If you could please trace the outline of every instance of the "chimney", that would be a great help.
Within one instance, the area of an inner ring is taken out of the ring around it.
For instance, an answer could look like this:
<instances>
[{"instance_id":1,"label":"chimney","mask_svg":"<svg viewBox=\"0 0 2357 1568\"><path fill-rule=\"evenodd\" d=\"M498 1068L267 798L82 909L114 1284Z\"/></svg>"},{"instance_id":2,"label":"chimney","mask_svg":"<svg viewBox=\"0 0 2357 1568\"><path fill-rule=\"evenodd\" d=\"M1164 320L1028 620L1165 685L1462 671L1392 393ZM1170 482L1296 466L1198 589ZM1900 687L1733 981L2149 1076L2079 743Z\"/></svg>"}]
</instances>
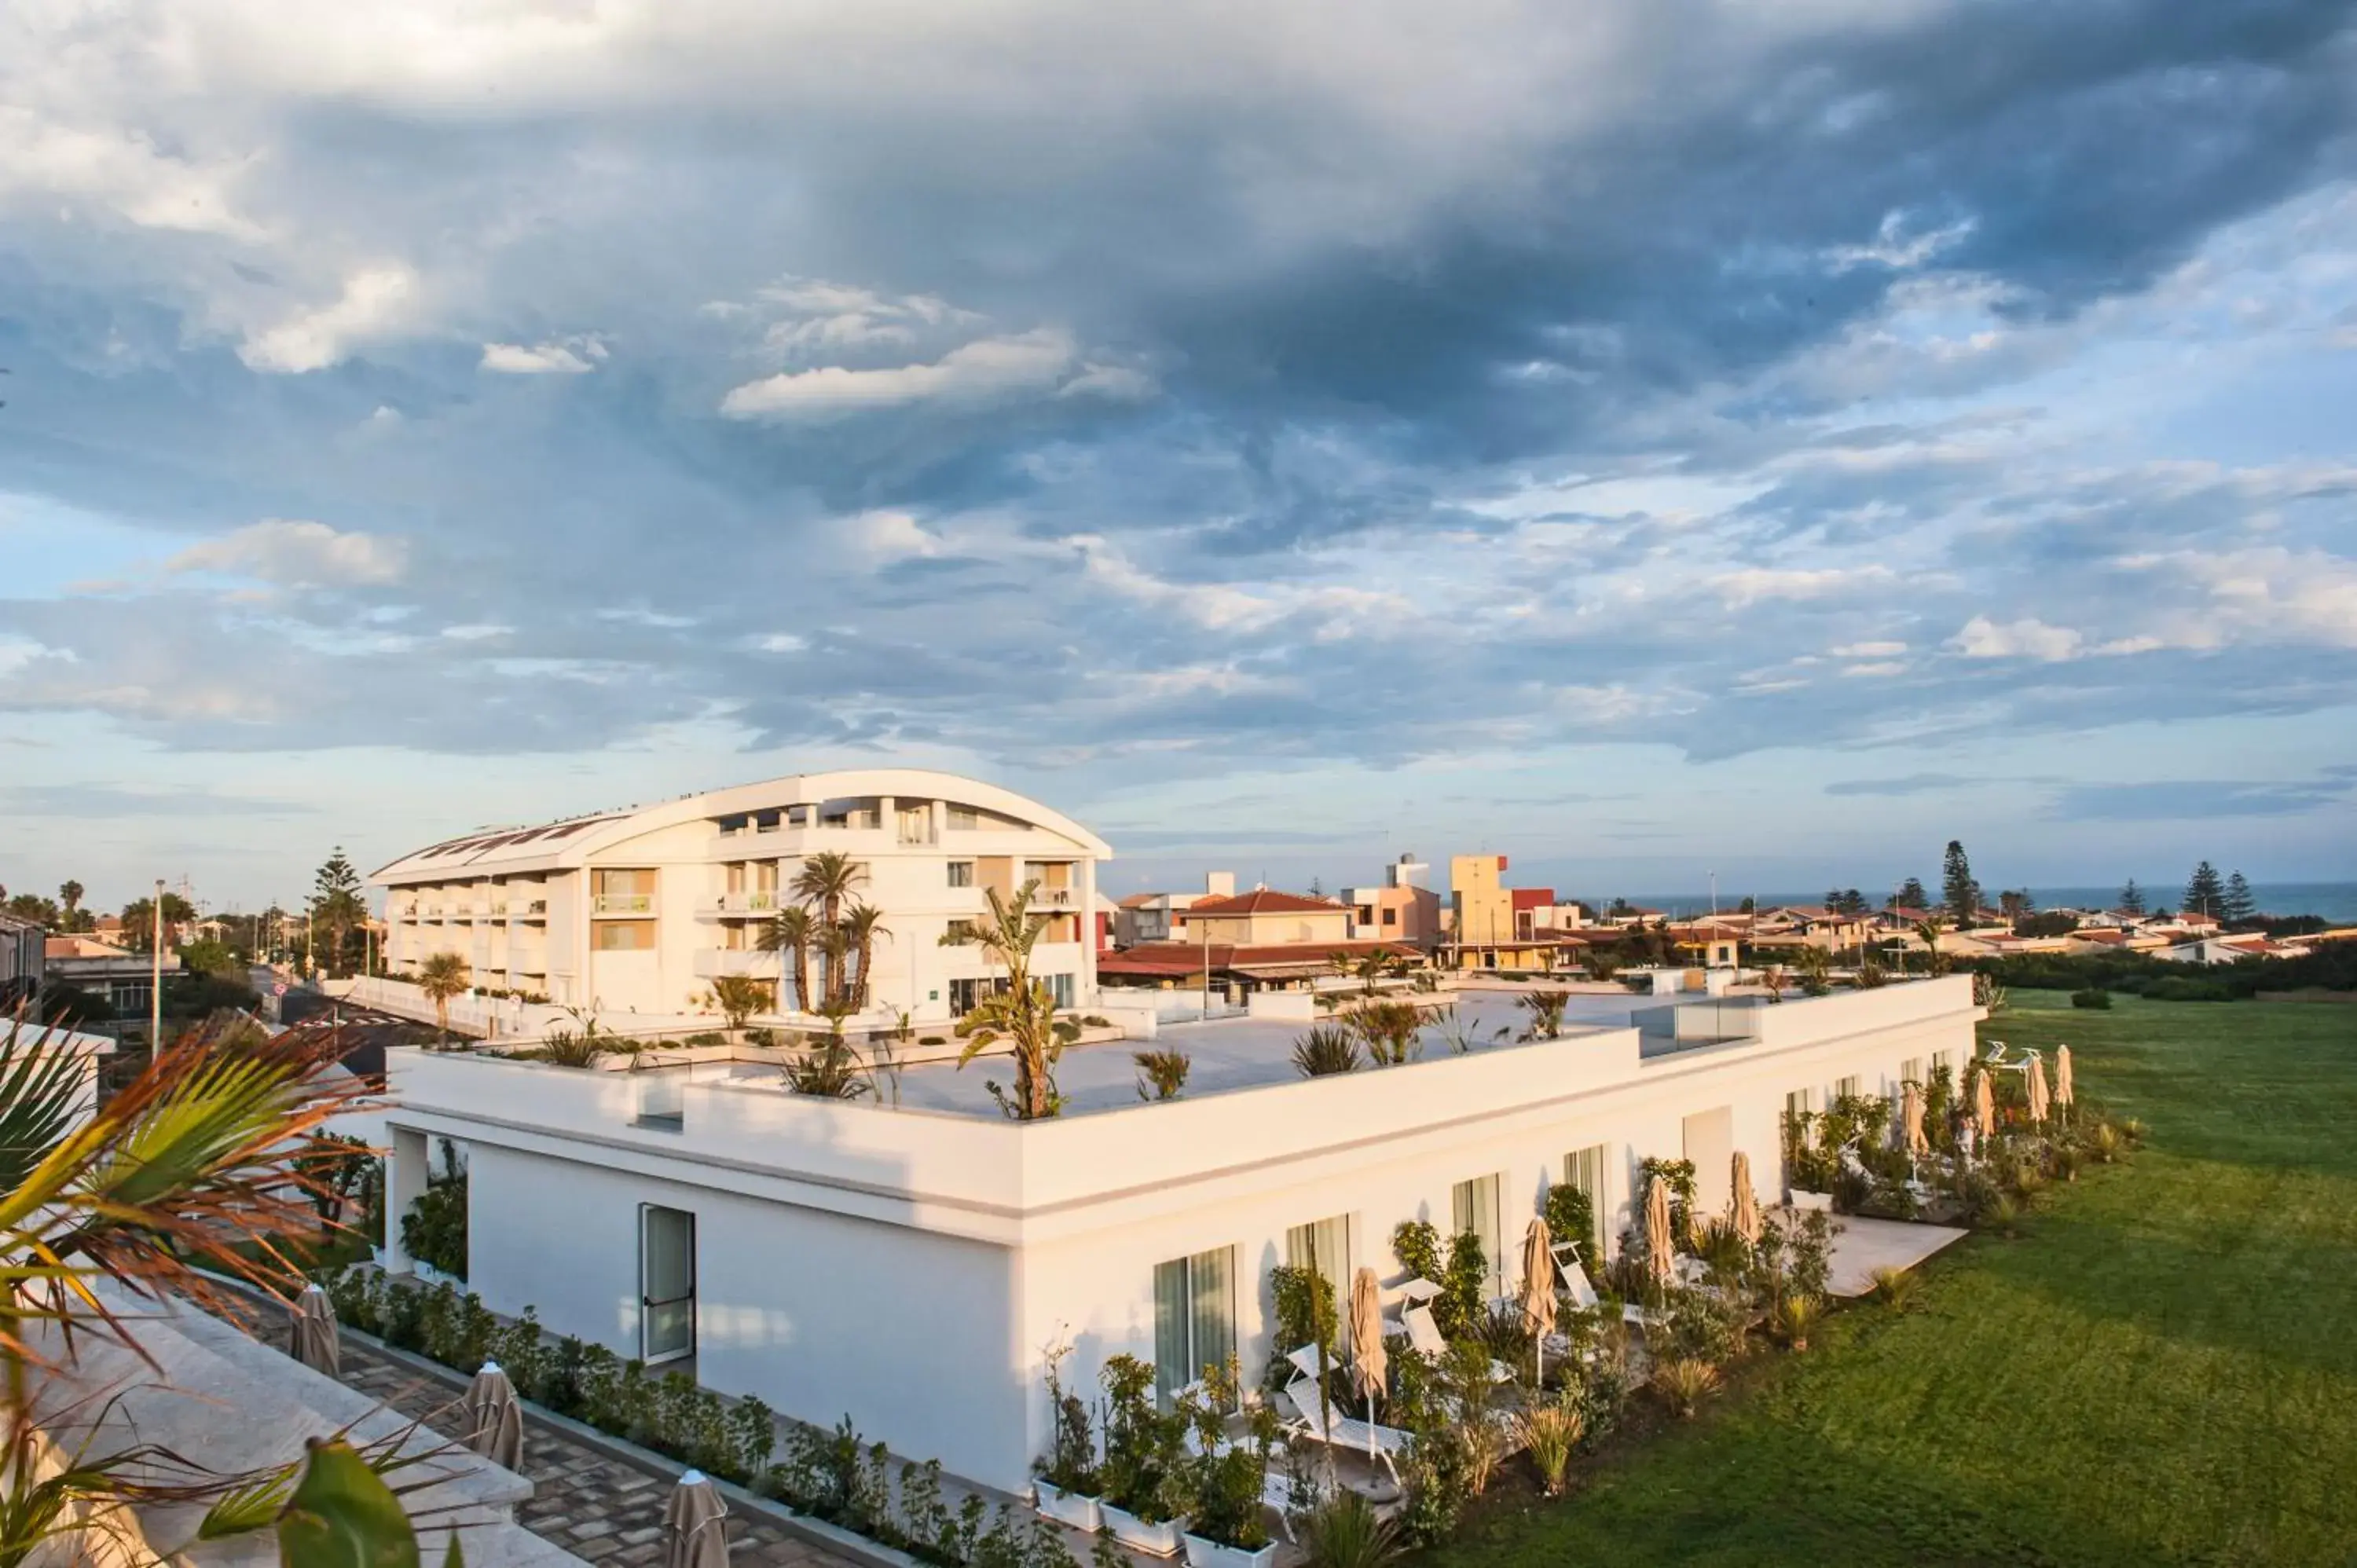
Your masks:
<instances>
[{"instance_id":1,"label":"chimney","mask_svg":"<svg viewBox=\"0 0 2357 1568\"><path fill-rule=\"evenodd\" d=\"M1206 897L1215 898L1233 897L1235 890L1235 875L1232 871L1210 872L1206 876Z\"/></svg>"}]
</instances>

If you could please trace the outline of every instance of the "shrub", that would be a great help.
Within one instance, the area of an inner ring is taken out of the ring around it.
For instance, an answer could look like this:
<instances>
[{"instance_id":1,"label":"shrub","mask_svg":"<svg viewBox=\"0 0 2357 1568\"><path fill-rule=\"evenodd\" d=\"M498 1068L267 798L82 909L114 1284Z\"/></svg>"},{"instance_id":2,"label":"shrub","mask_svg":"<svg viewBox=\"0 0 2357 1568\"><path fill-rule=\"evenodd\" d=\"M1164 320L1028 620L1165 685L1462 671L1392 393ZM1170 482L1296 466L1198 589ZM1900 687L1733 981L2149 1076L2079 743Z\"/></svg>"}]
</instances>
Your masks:
<instances>
[{"instance_id":1,"label":"shrub","mask_svg":"<svg viewBox=\"0 0 2357 1568\"><path fill-rule=\"evenodd\" d=\"M1479 1234L1469 1230L1458 1233L1450 1240L1447 1264L1439 1281L1443 1293L1431 1303L1436 1324L1451 1339L1479 1335L1489 1289L1490 1273L1483 1245Z\"/></svg>"},{"instance_id":2,"label":"shrub","mask_svg":"<svg viewBox=\"0 0 2357 1568\"><path fill-rule=\"evenodd\" d=\"M1361 1064L1359 1042L1348 1032L1338 1026L1321 1025L1314 1027L1296 1042L1291 1059L1297 1072L1305 1078L1334 1075L1352 1071Z\"/></svg>"},{"instance_id":3,"label":"shrub","mask_svg":"<svg viewBox=\"0 0 2357 1568\"><path fill-rule=\"evenodd\" d=\"M1169 1101L1177 1098L1186 1083L1191 1066L1191 1057L1186 1052L1176 1047L1133 1052L1133 1061L1139 1070L1136 1089L1140 1101Z\"/></svg>"},{"instance_id":4,"label":"shrub","mask_svg":"<svg viewBox=\"0 0 2357 1568\"><path fill-rule=\"evenodd\" d=\"M468 1174L457 1163L455 1145L449 1139L441 1140L444 1167L440 1176L429 1172L427 1189L415 1199L401 1222L402 1245L410 1257L462 1282L468 1268Z\"/></svg>"},{"instance_id":5,"label":"shrub","mask_svg":"<svg viewBox=\"0 0 2357 1568\"><path fill-rule=\"evenodd\" d=\"M2111 994L2106 989L2090 988L2073 992L2071 995L2071 1002L2073 1008L2085 1009L2109 1010L2112 1005Z\"/></svg>"},{"instance_id":6,"label":"shrub","mask_svg":"<svg viewBox=\"0 0 2357 1568\"><path fill-rule=\"evenodd\" d=\"M1518 1421L1523 1444L1539 1472L1544 1493L1551 1497L1562 1496L1567 1481L1569 1466L1584 1431L1584 1415L1576 1396L1526 1409Z\"/></svg>"},{"instance_id":7,"label":"shrub","mask_svg":"<svg viewBox=\"0 0 2357 1568\"><path fill-rule=\"evenodd\" d=\"M1668 1359L1654 1368L1651 1384L1672 1412L1681 1418L1692 1418L1703 1399L1717 1388L1721 1378L1717 1369L1706 1360L1687 1357Z\"/></svg>"},{"instance_id":8,"label":"shrub","mask_svg":"<svg viewBox=\"0 0 2357 1568\"><path fill-rule=\"evenodd\" d=\"M1883 1265L1872 1271L1872 1294L1876 1300L1898 1312L1909 1311L1920 1300L1921 1286L1921 1277L1908 1270Z\"/></svg>"},{"instance_id":9,"label":"shrub","mask_svg":"<svg viewBox=\"0 0 2357 1568\"><path fill-rule=\"evenodd\" d=\"M1183 1461L1184 1418L1157 1409L1154 1394L1156 1368L1133 1356L1119 1354L1108 1359L1099 1375L1105 1392L1104 1454L1102 1470L1104 1500L1147 1523L1177 1518L1187 1509Z\"/></svg>"},{"instance_id":10,"label":"shrub","mask_svg":"<svg viewBox=\"0 0 2357 1568\"><path fill-rule=\"evenodd\" d=\"M1081 1398L1064 1388L1060 1380L1061 1364L1071 1349L1068 1342L1047 1346L1044 1355L1046 1365L1045 1380L1052 1414L1049 1455L1038 1466L1042 1479L1063 1490L1085 1496L1095 1495L1101 1479L1090 1412Z\"/></svg>"},{"instance_id":11,"label":"shrub","mask_svg":"<svg viewBox=\"0 0 2357 1568\"><path fill-rule=\"evenodd\" d=\"M1304 1516L1297 1530L1298 1542L1309 1568L1384 1568L1401 1556L1404 1549L1396 1526L1379 1516L1372 1503L1358 1492L1340 1489Z\"/></svg>"},{"instance_id":12,"label":"shrub","mask_svg":"<svg viewBox=\"0 0 2357 1568\"><path fill-rule=\"evenodd\" d=\"M1595 1230L1593 1204L1588 1193L1568 1182L1557 1181L1547 1187L1543 1205L1543 1214L1554 1240L1558 1243L1569 1241L1577 1243L1584 1252L1591 1247Z\"/></svg>"},{"instance_id":13,"label":"shrub","mask_svg":"<svg viewBox=\"0 0 2357 1568\"><path fill-rule=\"evenodd\" d=\"M1794 1352L1805 1351L1811 1336L1824 1315L1820 1300L1804 1294L1789 1294L1778 1296L1770 1307L1769 1317L1770 1332Z\"/></svg>"}]
</instances>

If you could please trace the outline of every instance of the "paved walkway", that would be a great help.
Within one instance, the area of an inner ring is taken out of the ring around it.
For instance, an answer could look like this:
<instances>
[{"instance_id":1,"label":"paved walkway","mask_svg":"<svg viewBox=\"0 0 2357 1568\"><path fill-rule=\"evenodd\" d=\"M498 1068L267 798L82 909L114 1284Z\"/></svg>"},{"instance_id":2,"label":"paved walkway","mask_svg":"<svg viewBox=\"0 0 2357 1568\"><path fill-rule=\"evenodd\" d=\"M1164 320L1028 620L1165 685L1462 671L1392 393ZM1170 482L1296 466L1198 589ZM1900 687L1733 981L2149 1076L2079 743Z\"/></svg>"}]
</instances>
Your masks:
<instances>
[{"instance_id":1,"label":"paved walkway","mask_svg":"<svg viewBox=\"0 0 2357 1568\"><path fill-rule=\"evenodd\" d=\"M1829 1248L1829 1293L1839 1297L1860 1297L1873 1290L1873 1271L1879 1267L1910 1268L1969 1233L1966 1230L1946 1226L1843 1215L1833 1221L1839 1229Z\"/></svg>"},{"instance_id":2,"label":"paved walkway","mask_svg":"<svg viewBox=\"0 0 2357 1568\"><path fill-rule=\"evenodd\" d=\"M517 1521L534 1534L602 1568L660 1568L663 1556L662 1518L672 1480L608 1456L544 1425L526 1415L522 1472L534 1485L533 1498L517 1510ZM378 1354L346 1336L341 1349L344 1383L446 1434L456 1428L456 1391ZM726 1525L734 1568L862 1568L854 1560L791 1536L768 1521L736 1516Z\"/></svg>"}]
</instances>

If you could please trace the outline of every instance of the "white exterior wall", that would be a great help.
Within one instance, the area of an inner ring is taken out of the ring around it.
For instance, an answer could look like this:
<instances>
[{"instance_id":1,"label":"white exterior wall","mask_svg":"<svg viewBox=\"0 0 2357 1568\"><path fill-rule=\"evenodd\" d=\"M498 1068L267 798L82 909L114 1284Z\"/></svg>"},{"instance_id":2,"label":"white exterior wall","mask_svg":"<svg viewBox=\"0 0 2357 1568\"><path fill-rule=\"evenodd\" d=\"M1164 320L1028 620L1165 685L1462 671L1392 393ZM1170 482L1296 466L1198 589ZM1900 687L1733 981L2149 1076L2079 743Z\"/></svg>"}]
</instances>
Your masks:
<instances>
[{"instance_id":1,"label":"white exterior wall","mask_svg":"<svg viewBox=\"0 0 2357 1568\"><path fill-rule=\"evenodd\" d=\"M1905 1060L1948 1052L1959 1065L1974 1047L1969 979L1954 977L1762 1008L1758 1039L1643 1060L1632 1029L1316 1080L1288 1082L1024 1126L975 1117L808 1100L738 1080L690 1084L680 1133L635 1129L631 1075L394 1051L393 1122L467 1138L472 1146L473 1284L501 1311L535 1304L549 1326L634 1350L638 1204L651 1201L698 1214L700 1377L716 1389L756 1392L785 1413L828 1424L847 1412L866 1436L999 1487L1018 1487L1047 1434L1037 1352L1059 1337L1075 1341L1074 1376L1090 1382L1114 1352L1153 1358L1155 1264L1225 1245L1236 1248L1239 1346L1249 1375L1270 1355L1266 1279L1289 1227L1342 1213L1353 1216L1354 1262L1397 1283L1388 1237L1400 1220L1427 1218L1447 1230L1453 1183L1499 1174L1508 1287L1523 1230L1570 1152L1603 1143L1613 1146L1607 1229L1626 1226L1636 1164L1646 1156L1684 1157L1690 1125L1723 1166L1722 1123L1769 1198L1781 1192L1780 1122L1786 1093L1805 1088L1820 1104L1836 1079L1856 1075L1868 1092L1889 1092ZM1725 1169L1697 1172L1706 1201L1725 1196Z\"/></svg>"},{"instance_id":2,"label":"white exterior wall","mask_svg":"<svg viewBox=\"0 0 2357 1568\"><path fill-rule=\"evenodd\" d=\"M724 913L757 924L774 908L723 907L729 865L774 863L781 888L809 854L837 850L864 865L867 877L853 896L882 910L888 937L877 944L870 1023L904 1009L918 1024L946 1025L954 1018L949 983L997 973L976 948L942 948L940 939L952 919L978 918L986 908L983 886L951 887L951 861L999 859L1017 864L1031 862L1068 864L1071 879L1060 902L1040 905L1074 921L1073 940L1041 942L1032 962L1039 976L1071 975L1074 1007L1086 1012L1095 999L1094 861L1112 853L1102 842L1043 808L980 782L909 769L799 777L695 797L587 826L560 847L525 843L482 853L425 851L376 874L388 891L388 963L397 976L437 951L461 953L480 986L545 992L554 1002L670 1017L701 1011L714 976L728 972L780 980L783 967L777 956L725 949ZM654 871L656 947L641 950L598 950L592 932L611 918L593 909L592 873L623 868ZM721 822L835 800L875 800L881 813L879 828L779 825L722 832ZM925 805L926 842L902 843L896 810ZM991 813L974 829L950 826L951 801ZM522 918L522 903L545 898L545 924ZM502 918L488 912L501 901L510 907Z\"/></svg>"}]
</instances>

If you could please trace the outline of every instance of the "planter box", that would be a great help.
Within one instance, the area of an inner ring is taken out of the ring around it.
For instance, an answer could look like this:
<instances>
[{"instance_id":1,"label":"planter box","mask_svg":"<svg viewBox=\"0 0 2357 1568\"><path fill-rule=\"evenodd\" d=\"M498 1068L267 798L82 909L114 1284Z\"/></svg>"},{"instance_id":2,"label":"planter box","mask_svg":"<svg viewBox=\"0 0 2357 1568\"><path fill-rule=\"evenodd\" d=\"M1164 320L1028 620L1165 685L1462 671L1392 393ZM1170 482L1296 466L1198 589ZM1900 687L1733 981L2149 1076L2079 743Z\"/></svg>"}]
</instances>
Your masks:
<instances>
[{"instance_id":1,"label":"planter box","mask_svg":"<svg viewBox=\"0 0 2357 1568\"><path fill-rule=\"evenodd\" d=\"M1256 1551L1247 1551L1189 1533L1183 1537L1188 1568L1270 1568L1276 1550L1275 1541Z\"/></svg>"},{"instance_id":2,"label":"planter box","mask_svg":"<svg viewBox=\"0 0 2357 1568\"><path fill-rule=\"evenodd\" d=\"M1094 1534L1103 1524L1099 1499L1063 1490L1043 1480L1034 1483L1037 1510L1053 1520Z\"/></svg>"},{"instance_id":3,"label":"planter box","mask_svg":"<svg viewBox=\"0 0 2357 1568\"><path fill-rule=\"evenodd\" d=\"M1108 1503L1101 1503L1100 1509L1103 1524L1112 1530L1115 1540L1124 1546L1158 1557L1175 1556L1181 1549L1186 1521L1182 1519L1150 1524Z\"/></svg>"},{"instance_id":4,"label":"planter box","mask_svg":"<svg viewBox=\"0 0 2357 1568\"><path fill-rule=\"evenodd\" d=\"M1820 1193L1793 1188L1789 1194L1789 1207L1797 1212L1813 1210L1832 1213L1834 1208L1833 1194Z\"/></svg>"}]
</instances>

